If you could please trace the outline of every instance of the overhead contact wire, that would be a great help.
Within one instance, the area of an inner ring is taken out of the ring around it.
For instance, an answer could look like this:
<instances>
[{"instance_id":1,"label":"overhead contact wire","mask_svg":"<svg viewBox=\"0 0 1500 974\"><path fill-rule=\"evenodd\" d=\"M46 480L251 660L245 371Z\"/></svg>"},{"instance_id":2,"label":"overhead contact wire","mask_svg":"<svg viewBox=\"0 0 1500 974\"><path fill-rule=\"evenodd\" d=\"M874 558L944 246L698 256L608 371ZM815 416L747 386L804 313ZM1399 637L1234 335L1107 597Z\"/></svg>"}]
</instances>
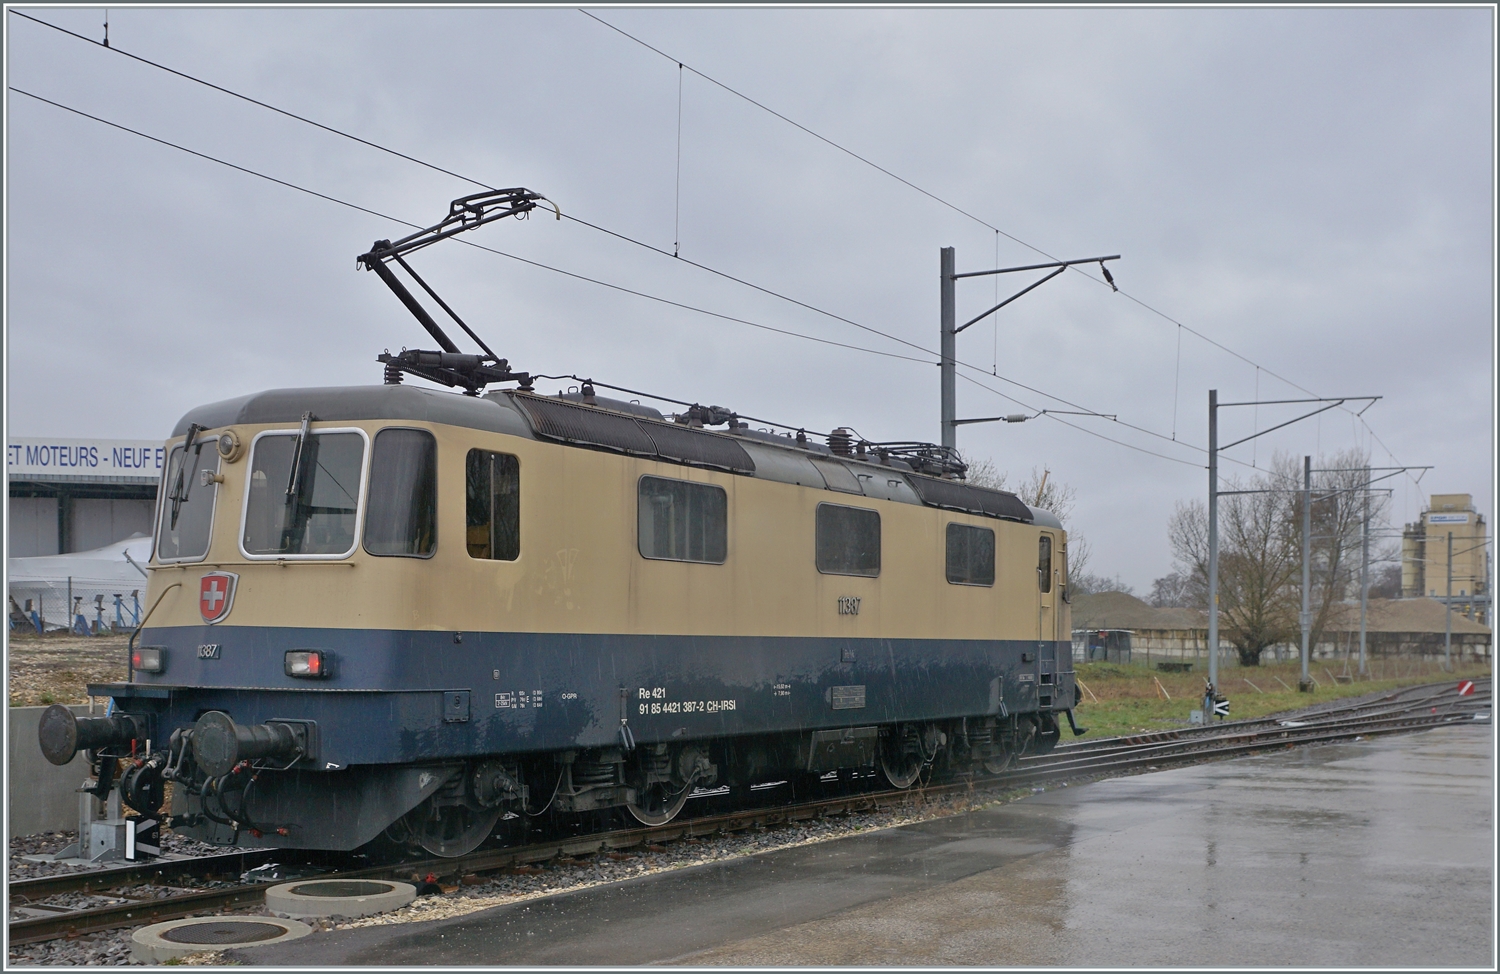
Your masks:
<instances>
[{"instance_id":1,"label":"overhead contact wire","mask_svg":"<svg viewBox=\"0 0 1500 974\"><path fill-rule=\"evenodd\" d=\"M713 311L633 289L539 262L467 240L455 238L457 242L480 250L579 280L685 310L775 333L859 352L927 365L933 364L928 360L824 339ZM289 189L412 229L422 229L418 224L236 164L74 108L14 86L9 86L10 91L106 126L267 181ZM1159 454L1052 417L1071 427L1125 447L1181 463L1192 463ZM1014 402L1020 402L965 375L965 379ZM1008 379L1004 380L1048 398L1066 401ZM751 417L746 418L786 428L798 428ZM1120 423L1128 428L1137 429L1132 424ZM1161 435L1148 430L1140 430L1156 436Z\"/></svg>"},{"instance_id":2,"label":"overhead contact wire","mask_svg":"<svg viewBox=\"0 0 1500 974\"><path fill-rule=\"evenodd\" d=\"M610 230L601 226L568 214L563 214L564 218L621 240L652 251L661 255L673 257L699 269L768 295L852 326L936 358L938 353L920 344L899 337L818 307L763 286L755 284L739 277L698 262L682 258L677 252L678 246L674 242L674 252L669 254L663 249L616 231ZM159 63L112 47L108 49L145 64L155 67L179 77L199 84L285 116L314 126L324 131L344 137L363 145L374 148L405 160L410 161L430 169L488 189L495 188L484 182L455 172L410 155L406 154L317 121L232 90ZM722 315L647 294L579 275L573 275L580 279L640 296L722 318L751 326L844 348L863 351L910 361L924 361L894 354L800 334L737 318ZM980 367L964 361L955 359L955 364L981 374L986 374L1057 402L1068 405L1086 412L1097 412L1079 404L1039 389L1031 387L1005 376L1000 376L996 370L987 373ZM60 32L92 44L96 43L92 39L43 20L12 10L18 15L42 25L51 27ZM1115 422L1142 433L1170 442L1177 442L1174 436L1170 437L1142 427L1116 419ZM499 255L526 262L524 258L515 255L485 247L466 240L460 242L480 249L491 250ZM139 133L114 123L104 122L111 125L176 148L184 148L172 143ZM717 85L733 91L725 85L679 62L673 62L679 64L679 69L692 70L696 74ZM561 273L572 274L554 267L534 262L529 262L541 267ZM779 114L742 94L749 101L782 118ZM815 134L787 118L788 123L803 129L816 136ZM72 109L67 109L102 122L103 120ZM649 45L627 34L625 35L649 48ZM1202 447L1194 447L1189 444L1181 444L1193 449L1203 451ZM997 228L991 227L998 234L1010 236ZM869 162L855 153L849 153L862 161ZM1030 247L1037 252L1050 257L1038 248ZM680 173L680 130L679 132L679 175ZM209 156L202 157L214 161L222 161ZM397 222L410 227L414 225L397 220ZM256 175L264 175L248 170L241 170ZM679 84L679 103L681 96L681 88ZM679 104L679 127L680 125L680 102ZM184 151L193 152L193 150L184 149ZM990 388L981 384L981 388ZM294 188L301 188L283 183ZM655 48L650 48L660 54ZM234 166L229 162L224 164ZM606 23L600 19L599 23ZM55 102L48 102L56 106ZM893 178L901 178L893 175ZM925 193L918 187L914 187ZM56 107L67 107L59 105Z\"/></svg>"},{"instance_id":3,"label":"overhead contact wire","mask_svg":"<svg viewBox=\"0 0 1500 974\"><path fill-rule=\"evenodd\" d=\"M590 277L460 238L455 238L456 242L503 257L576 279L682 309L788 336L850 350L922 364L931 364L928 360L902 354L867 348L808 335L713 311ZM222 159L93 115L13 86L9 86L10 91L147 140L314 197L414 229L423 229L418 224L232 163Z\"/></svg>"},{"instance_id":4,"label":"overhead contact wire","mask_svg":"<svg viewBox=\"0 0 1500 974\"><path fill-rule=\"evenodd\" d=\"M844 349L927 365L932 364L930 360L848 344L808 335L713 311L644 292L536 261L468 240L455 238L456 242L522 263L579 280L685 310L775 333ZM10 85L9 90L67 112L147 140L308 195L413 229L422 229L418 224L277 178L100 117ZM1075 404L1007 378L997 377L1007 382L1048 398L1071 405ZM1162 455L1085 429L1090 434L1120 445L1156 456ZM1157 433L1115 420L1126 427L1160 437ZM976 381L980 387L1016 402L1020 402ZM1058 420L1075 429L1083 428ZM963 377L974 382L968 375Z\"/></svg>"},{"instance_id":5,"label":"overhead contact wire","mask_svg":"<svg viewBox=\"0 0 1500 974\"><path fill-rule=\"evenodd\" d=\"M737 96L864 163L993 230L998 236L1002 235L1044 256L1055 259L1053 255L984 221L976 216L897 175L860 155L806 127L725 84L675 59L651 45L584 10L579 10L586 15L637 43L678 64L679 72L678 192L680 196L680 175L681 71L689 70L713 84ZM487 189L495 188L487 183L361 137L337 128L203 79L153 60L113 47L107 47L110 51L246 102L380 151L435 171ZM507 257L603 286L612 288L641 297L782 334L853 350L911 361L920 361L913 358L814 337L734 317L720 314L653 295L579 275L467 241L460 242ZM934 351L923 346L805 302L695 261L686 262L699 269L831 318L929 355L936 356ZM278 183L394 221L405 226L416 226L410 223L351 204L271 177L157 138L37 96L30 96L100 122L160 143ZM662 255L680 259L678 243L674 242L674 253L669 255L662 249L623 234L575 217L564 215L572 221ZM1127 297L1183 329L1260 369L1262 367L1236 352L1150 306L1127 293ZM998 374L995 368L988 375L1056 401L1089 412L1096 412L1079 404ZM1137 425L1115 419L1118 424L1153 437L1180 444L1201 452L1206 452L1203 448L1177 441L1175 434L1175 408L1173 435L1168 436ZM90 38L49 22L12 9L16 15L91 44L98 44ZM1393 460L1395 456L1361 416L1362 423ZM984 374L983 368L961 360L955 360L956 365ZM1266 368L1267 373L1302 391L1313 393ZM1077 267L1070 267L1099 284L1105 283ZM980 383L975 383L982 388L997 394L995 390ZM31 94L15 88L21 94ZM678 222L674 216L674 228Z\"/></svg>"},{"instance_id":6,"label":"overhead contact wire","mask_svg":"<svg viewBox=\"0 0 1500 974\"><path fill-rule=\"evenodd\" d=\"M1050 260L1060 260L1057 256L992 224L968 210L922 187L860 154L817 132L724 83L690 66L663 50L584 9L578 11L659 56L685 67L699 77L887 176L945 207ZM1312 396L1318 396L1315 392L1276 372L1257 363L1226 345L1187 325L1121 288L1116 289L1132 302L1239 360L1262 369L1269 375L1293 388ZM1109 285L1080 266L1076 265L1067 268L1103 286Z\"/></svg>"}]
</instances>

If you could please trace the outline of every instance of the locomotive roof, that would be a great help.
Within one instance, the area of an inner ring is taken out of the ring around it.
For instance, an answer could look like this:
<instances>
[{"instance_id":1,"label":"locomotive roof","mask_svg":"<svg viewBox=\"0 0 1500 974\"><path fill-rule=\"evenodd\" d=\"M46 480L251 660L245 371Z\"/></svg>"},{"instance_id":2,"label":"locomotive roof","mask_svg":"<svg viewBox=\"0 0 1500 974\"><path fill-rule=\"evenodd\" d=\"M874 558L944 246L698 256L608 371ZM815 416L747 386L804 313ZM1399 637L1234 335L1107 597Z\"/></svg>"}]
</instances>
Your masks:
<instances>
[{"instance_id":1,"label":"locomotive roof","mask_svg":"<svg viewBox=\"0 0 1500 974\"><path fill-rule=\"evenodd\" d=\"M388 419L442 424L603 449L857 495L948 509L1061 529L1061 524L1053 514L1028 506L1011 493L905 471L857 458L799 448L795 443L696 429L642 415L632 415L542 396L508 392L476 397L411 386L390 384L267 390L194 408L183 415L173 430L173 437L184 436L192 423L209 430L237 424L297 423L309 409L318 422L344 422Z\"/></svg>"}]
</instances>

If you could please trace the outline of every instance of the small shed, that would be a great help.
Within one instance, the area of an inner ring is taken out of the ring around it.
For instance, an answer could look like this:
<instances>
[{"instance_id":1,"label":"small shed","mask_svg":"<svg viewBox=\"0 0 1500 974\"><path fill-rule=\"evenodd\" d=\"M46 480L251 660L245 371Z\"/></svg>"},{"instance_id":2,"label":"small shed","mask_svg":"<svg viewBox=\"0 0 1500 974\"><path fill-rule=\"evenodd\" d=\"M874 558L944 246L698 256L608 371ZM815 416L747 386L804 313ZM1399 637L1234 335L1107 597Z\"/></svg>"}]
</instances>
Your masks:
<instances>
[{"instance_id":1,"label":"small shed","mask_svg":"<svg viewBox=\"0 0 1500 974\"><path fill-rule=\"evenodd\" d=\"M1074 662L1087 662L1104 661L1123 664L1131 662L1131 654L1133 631L1124 629L1090 629L1073 631Z\"/></svg>"}]
</instances>

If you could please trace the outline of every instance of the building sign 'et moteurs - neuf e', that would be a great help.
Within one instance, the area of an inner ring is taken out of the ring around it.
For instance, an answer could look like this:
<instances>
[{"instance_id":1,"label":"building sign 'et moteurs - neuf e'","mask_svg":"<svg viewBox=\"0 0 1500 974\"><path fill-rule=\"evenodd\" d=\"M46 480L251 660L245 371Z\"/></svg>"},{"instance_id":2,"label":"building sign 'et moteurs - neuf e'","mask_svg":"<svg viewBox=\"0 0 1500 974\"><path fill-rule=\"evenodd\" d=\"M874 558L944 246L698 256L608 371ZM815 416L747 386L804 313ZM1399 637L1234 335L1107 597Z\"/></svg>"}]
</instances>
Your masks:
<instances>
[{"instance_id":1,"label":"building sign 'et moteurs - neuf e'","mask_svg":"<svg viewBox=\"0 0 1500 974\"><path fill-rule=\"evenodd\" d=\"M132 480L159 481L165 458L164 443L154 440L135 440L13 437L7 441L7 474L13 480L82 479L96 480L128 478Z\"/></svg>"}]
</instances>

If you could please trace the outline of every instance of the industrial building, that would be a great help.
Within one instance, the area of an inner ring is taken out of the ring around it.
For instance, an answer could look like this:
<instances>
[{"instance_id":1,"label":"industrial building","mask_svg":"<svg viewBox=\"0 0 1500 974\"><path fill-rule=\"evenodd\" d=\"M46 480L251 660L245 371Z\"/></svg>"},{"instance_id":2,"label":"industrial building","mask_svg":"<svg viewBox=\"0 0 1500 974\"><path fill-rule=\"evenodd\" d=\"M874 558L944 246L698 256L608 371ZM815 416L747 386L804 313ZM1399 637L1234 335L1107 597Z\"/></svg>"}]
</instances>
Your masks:
<instances>
[{"instance_id":1,"label":"industrial building","mask_svg":"<svg viewBox=\"0 0 1500 974\"><path fill-rule=\"evenodd\" d=\"M1435 494L1417 522L1405 525L1402 542L1402 598L1426 597L1449 603L1454 611L1483 624L1489 623L1491 598L1490 577L1491 563L1484 515L1477 511L1470 494Z\"/></svg>"},{"instance_id":2,"label":"industrial building","mask_svg":"<svg viewBox=\"0 0 1500 974\"><path fill-rule=\"evenodd\" d=\"M7 538L9 558L63 554L100 548L138 534L150 535L157 488L164 461L164 446L161 440L130 440L11 437L7 442L7 468L9 491L9 532Z\"/></svg>"},{"instance_id":3,"label":"industrial building","mask_svg":"<svg viewBox=\"0 0 1500 974\"><path fill-rule=\"evenodd\" d=\"M1125 592L1106 592L1073 596L1073 642L1075 662L1106 661L1124 663L1190 662L1207 665L1207 613L1199 609L1154 607ZM1403 658L1436 661L1451 657L1464 662L1482 662L1490 660L1492 633L1486 624L1462 616L1456 595L1451 618L1440 601L1426 597L1394 600L1369 599L1365 616L1367 655L1372 660ZM1359 655L1360 602L1336 603L1309 652L1318 661L1346 661ZM1261 659L1266 662L1299 658L1300 647L1295 640L1265 649ZM1237 653L1221 628L1220 665L1238 665Z\"/></svg>"}]
</instances>

